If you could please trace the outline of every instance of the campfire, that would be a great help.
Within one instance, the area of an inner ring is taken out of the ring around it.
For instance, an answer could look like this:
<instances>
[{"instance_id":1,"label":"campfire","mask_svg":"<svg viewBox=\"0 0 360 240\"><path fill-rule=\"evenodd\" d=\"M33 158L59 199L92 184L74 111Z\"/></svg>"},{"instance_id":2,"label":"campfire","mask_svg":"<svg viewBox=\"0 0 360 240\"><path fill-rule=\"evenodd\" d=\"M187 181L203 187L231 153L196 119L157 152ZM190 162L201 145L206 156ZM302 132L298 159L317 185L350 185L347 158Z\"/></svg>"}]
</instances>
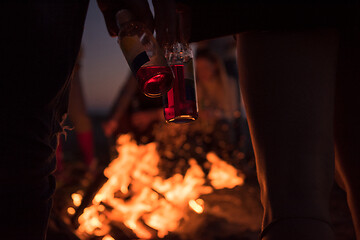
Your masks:
<instances>
[{"instance_id":1,"label":"campfire","mask_svg":"<svg viewBox=\"0 0 360 240\"><path fill-rule=\"evenodd\" d=\"M114 152L110 162L104 163L96 175L88 175L80 169L74 160L73 169L68 169L68 181L58 188L50 228L54 236L61 234L63 238L52 238L57 239L86 240L133 240L138 239L177 240L257 240L261 222L262 209L259 199L259 190L252 158L246 158L242 148L241 134L235 141L231 140L233 129L223 122L211 124L198 121L193 124L178 125L174 124L157 124L149 135L141 136L126 134L119 137L116 141Z\"/></svg>"},{"instance_id":2,"label":"campfire","mask_svg":"<svg viewBox=\"0 0 360 240\"><path fill-rule=\"evenodd\" d=\"M167 179L160 176L158 167L160 159L157 149L157 144L153 142L143 145L138 145L131 135L121 135L117 141L118 157L111 162L104 172L107 180L94 197L90 206L86 207L78 219L79 226L76 231L77 235L82 239L88 239L92 236L98 236L105 240L115 239L113 228L129 228L128 234L135 238L148 239L154 239L163 238L170 233L175 233L183 222L187 220L190 211L197 214L203 214L206 210L206 203L201 197L211 193L215 190L227 188L231 189L244 184L244 174L222 160L212 151L206 154L207 164L211 167L207 176L194 158L188 159L189 167L184 175L178 173ZM72 198L75 207L80 205L82 197L81 193L73 193ZM68 211L70 215L75 213L75 209L69 206Z\"/></svg>"}]
</instances>

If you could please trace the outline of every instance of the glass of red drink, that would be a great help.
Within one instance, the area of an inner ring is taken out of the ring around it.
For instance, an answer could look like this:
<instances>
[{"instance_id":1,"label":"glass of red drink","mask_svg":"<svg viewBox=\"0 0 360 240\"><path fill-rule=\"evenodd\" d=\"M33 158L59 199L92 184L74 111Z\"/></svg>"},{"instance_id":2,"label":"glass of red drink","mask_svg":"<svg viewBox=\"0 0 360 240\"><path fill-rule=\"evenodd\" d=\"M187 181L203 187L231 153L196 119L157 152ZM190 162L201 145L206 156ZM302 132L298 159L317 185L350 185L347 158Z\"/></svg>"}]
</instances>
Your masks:
<instances>
[{"instance_id":1,"label":"glass of red drink","mask_svg":"<svg viewBox=\"0 0 360 240\"><path fill-rule=\"evenodd\" d=\"M175 78L173 86L167 94L163 97L164 101L164 113L165 119L169 124L170 122L177 123L184 123L191 122L196 120L198 116L198 111L196 91L195 81L193 71L193 67L192 58L188 62L181 64L175 64L171 65Z\"/></svg>"},{"instance_id":2,"label":"glass of red drink","mask_svg":"<svg viewBox=\"0 0 360 240\"><path fill-rule=\"evenodd\" d=\"M136 75L139 85L140 90L148 97L158 97L166 94L172 86L174 77L172 72L169 66L143 66L137 71Z\"/></svg>"}]
</instances>

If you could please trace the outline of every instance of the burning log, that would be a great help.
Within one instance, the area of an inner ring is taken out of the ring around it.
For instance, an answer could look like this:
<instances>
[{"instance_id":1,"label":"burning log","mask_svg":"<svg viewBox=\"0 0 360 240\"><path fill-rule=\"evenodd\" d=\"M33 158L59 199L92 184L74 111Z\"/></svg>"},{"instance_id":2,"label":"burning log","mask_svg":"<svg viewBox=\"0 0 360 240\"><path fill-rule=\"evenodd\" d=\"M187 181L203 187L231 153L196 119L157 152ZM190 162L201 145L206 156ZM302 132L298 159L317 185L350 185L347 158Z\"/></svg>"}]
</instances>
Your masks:
<instances>
[{"instance_id":1,"label":"burning log","mask_svg":"<svg viewBox=\"0 0 360 240\"><path fill-rule=\"evenodd\" d=\"M126 227L123 223L118 222L114 222L110 224L111 228L111 230L109 234L110 235L115 239L128 240L137 239L137 237L135 233L130 229Z\"/></svg>"}]
</instances>

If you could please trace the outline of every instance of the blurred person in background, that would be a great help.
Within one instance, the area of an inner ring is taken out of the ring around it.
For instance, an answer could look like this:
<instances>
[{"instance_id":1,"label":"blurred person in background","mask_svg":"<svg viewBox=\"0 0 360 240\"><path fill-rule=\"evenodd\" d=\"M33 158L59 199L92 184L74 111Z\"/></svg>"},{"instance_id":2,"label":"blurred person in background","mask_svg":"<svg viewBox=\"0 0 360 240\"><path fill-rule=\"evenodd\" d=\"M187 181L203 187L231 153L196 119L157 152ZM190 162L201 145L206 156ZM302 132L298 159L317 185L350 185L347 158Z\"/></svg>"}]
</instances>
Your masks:
<instances>
[{"instance_id":1,"label":"blurred person in background","mask_svg":"<svg viewBox=\"0 0 360 240\"><path fill-rule=\"evenodd\" d=\"M218 132L213 136L216 136L223 132L223 136L219 137L231 145L240 147L241 151L245 154L247 159L252 158L252 148L246 121L246 116L242 110L243 108L242 101L240 101L240 90L236 79L227 74L223 60L211 49L202 47L197 50L195 57L196 76L199 111L199 117L198 122L213 132Z\"/></svg>"},{"instance_id":2,"label":"blurred person in background","mask_svg":"<svg viewBox=\"0 0 360 240\"><path fill-rule=\"evenodd\" d=\"M148 98L139 90L137 82L134 76L130 73L125 83L121 88L114 102L106 121L103 122L102 126L105 136L114 141L120 134L132 133L136 139L140 139L143 136L151 137L153 125L163 119L162 100L161 98Z\"/></svg>"},{"instance_id":3,"label":"blurred person in background","mask_svg":"<svg viewBox=\"0 0 360 240\"><path fill-rule=\"evenodd\" d=\"M229 124L230 132L228 143L236 143L239 148L245 155L245 159L249 160L253 162L254 158L253 151L243 100L240 91L240 87L238 79L238 74L236 58L236 41L234 36L227 36L198 42L195 44L196 48L197 56L196 58L197 82L201 81L202 78L210 78L217 79L218 84L212 87L217 87L219 91L213 90L209 91L215 96L205 98L206 103L212 101L206 99L218 98L217 103L213 104L213 106L226 104L228 106L222 107L222 112L227 111L226 117L222 116L223 122L227 122ZM210 88L209 84L203 83L199 83L198 92L200 93L206 91L204 86ZM206 110L206 106L204 106L203 100L199 100L199 108ZM210 65L214 70L210 70ZM219 113L219 109L214 111ZM200 76L205 73L205 76Z\"/></svg>"},{"instance_id":4,"label":"blurred person in background","mask_svg":"<svg viewBox=\"0 0 360 240\"><path fill-rule=\"evenodd\" d=\"M206 120L211 120L212 118L223 119L230 122L233 122L236 115L240 108L237 98L239 90L235 84L235 80L228 76L223 63L219 57L209 49L201 49L196 52L196 63L195 61L196 71L197 88L199 107L199 114Z\"/></svg>"}]
</instances>

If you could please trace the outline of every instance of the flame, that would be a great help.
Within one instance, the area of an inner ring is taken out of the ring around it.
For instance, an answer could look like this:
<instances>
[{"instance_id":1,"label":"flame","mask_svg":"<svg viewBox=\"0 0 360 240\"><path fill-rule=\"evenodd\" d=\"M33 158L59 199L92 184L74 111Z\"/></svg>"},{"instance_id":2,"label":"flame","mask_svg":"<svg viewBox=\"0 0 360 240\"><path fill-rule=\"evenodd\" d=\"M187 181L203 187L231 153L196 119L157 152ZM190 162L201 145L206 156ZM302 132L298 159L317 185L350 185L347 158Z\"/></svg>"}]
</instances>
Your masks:
<instances>
[{"instance_id":1,"label":"flame","mask_svg":"<svg viewBox=\"0 0 360 240\"><path fill-rule=\"evenodd\" d=\"M156 149L156 143L151 143L144 145L137 145L130 135L121 135L117 141L118 158L114 159L104 171L104 175L109 179L97 193L92 201L92 205L86 208L78 220L80 225L76 233L84 239L91 235L104 236L103 240L107 240L112 238L109 234L111 227L109 223L114 222L121 222L133 231L137 237L145 239L162 238L179 227L181 220L186 217L187 211L191 209L200 215L204 210L204 201L199 197L204 194L210 194L214 189L225 188L232 188L243 183L243 176L239 175L236 169L223 161L213 153L207 154L207 160L212 164L208 175L211 185L207 184L206 176L202 169L197 163L195 159L188 159L190 167L184 175L176 174L167 179L160 177L158 165L161 158ZM72 194L73 202L78 201L79 196Z\"/></svg>"},{"instance_id":2,"label":"flame","mask_svg":"<svg viewBox=\"0 0 360 240\"><path fill-rule=\"evenodd\" d=\"M214 153L211 152L207 154L207 159L212 165L211 169L208 175L208 176L211 181L211 185L216 189L229 188L233 188L238 185L243 185L244 183L244 175L238 176L238 171L232 166L228 164L222 160Z\"/></svg>"}]
</instances>

